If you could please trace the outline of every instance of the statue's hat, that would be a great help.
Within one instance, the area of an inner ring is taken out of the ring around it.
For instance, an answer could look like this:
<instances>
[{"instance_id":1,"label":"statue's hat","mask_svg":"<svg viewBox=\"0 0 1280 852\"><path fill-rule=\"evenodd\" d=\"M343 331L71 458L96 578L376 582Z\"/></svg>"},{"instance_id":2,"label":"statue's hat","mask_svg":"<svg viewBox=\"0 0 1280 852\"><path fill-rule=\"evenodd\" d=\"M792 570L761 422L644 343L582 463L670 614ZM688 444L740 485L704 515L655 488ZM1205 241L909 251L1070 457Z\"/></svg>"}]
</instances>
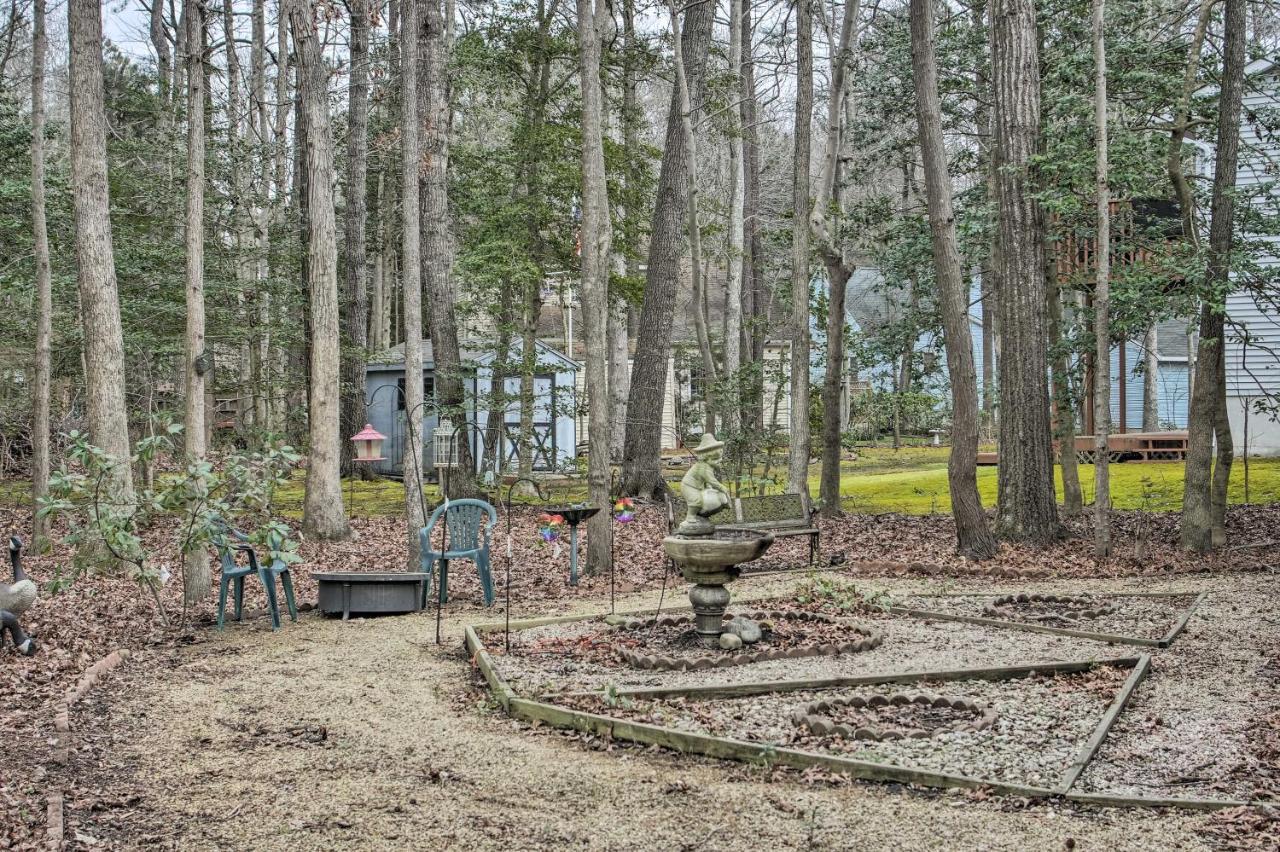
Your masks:
<instances>
[{"instance_id":1,"label":"statue's hat","mask_svg":"<svg viewBox=\"0 0 1280 852\"><path fill-rule=\"evenodd\" d=\"M692 450L695 456L701 457L704 453L724 447L724 442L718 441L712 433L708 432L703 432L699 445Z\"/></svg>"}]
</instances>

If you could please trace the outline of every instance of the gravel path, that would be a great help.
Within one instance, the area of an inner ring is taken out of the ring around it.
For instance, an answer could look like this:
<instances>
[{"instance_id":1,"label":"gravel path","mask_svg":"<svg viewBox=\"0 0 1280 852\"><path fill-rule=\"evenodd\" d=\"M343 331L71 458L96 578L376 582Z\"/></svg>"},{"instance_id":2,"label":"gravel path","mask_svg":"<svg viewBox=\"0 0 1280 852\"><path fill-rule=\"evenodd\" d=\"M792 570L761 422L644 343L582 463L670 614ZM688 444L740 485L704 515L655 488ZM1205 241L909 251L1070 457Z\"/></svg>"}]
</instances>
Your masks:
<instances>
[{"instance_id":1,"label":"gravel path","mask_svg":"<svg viewBox=\"0 0 1280 852\"><path fill-rule=\"evenodd\" d=\"M893 785L827 783L820 774L807 776L636 748L515 722L498 713L460 649L462 620L446 618L444 646L433 645L434 621L429 615L347 622L309 616L275 634L262 622L198 635L196 644L162 656L142 652L74 711L79 741L67 773L68 837L80 837L73 848L278 849L740 849L745 841L766 849L1206 849L1212 817L1202 813L1098 809L960 793L913 792ZM1255 702L1249 680L1261 657L1259 631L1274 638L1278 627L1244 618L1275 598L1272 577L1212 578L1216 603L1203 608L1179 643L1160 657L1148 691L1138 697L1134 719L1171 700L1193 707L1183 716L1161 709L1177 741L1213 719L1214 706L1236 715ZM995 637L952 623L893 625L893 642L849 664L851 670L887 670L942 644L952 646L946 660L925 656L927 668L1058 658L1088 649L1098 656L1124 655L1130 650L1024 633ZM741 581L741 597L784 593L796 583L794 577ZM1136 727L1104 747L1103 769L1144 741ZM754 679L779 676L781 662L742 667ZM1208 681L1223 699L1188 696L1189 684ZM620 670L569 674L579 683L618 677ZM655 605L656 594L619 600L619 609ZM896 592L939 591L937 584L894 583ZM1214 737L1236 742L1231 724L1220 722ZM1160 752L1151 752L1147 769L1168 769ZM580 612L599 611L599 602L578 602ZM637 681L654 675L626 670ZM528 679L547 675L533 667Z\"/></svg>"}]
</instances>

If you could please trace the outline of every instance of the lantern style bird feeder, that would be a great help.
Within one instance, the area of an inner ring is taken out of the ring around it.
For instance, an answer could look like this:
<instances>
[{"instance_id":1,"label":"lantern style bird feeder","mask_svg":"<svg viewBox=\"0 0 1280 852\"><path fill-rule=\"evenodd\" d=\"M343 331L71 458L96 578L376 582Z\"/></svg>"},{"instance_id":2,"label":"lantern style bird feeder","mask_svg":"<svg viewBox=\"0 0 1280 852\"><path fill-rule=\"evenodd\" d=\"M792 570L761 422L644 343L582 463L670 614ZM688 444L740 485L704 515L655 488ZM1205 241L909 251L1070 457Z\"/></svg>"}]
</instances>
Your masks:
<instances>
[{"instance_id":1,"label":"lantern style bird feeder","mask_svg":"<svg viewBox=\"0 0 1280 852\"><path fill-rule=\"evenodd\" d=\"M386 460L382 453L382 445L386 437L374 429L370 424L366 424L362 430L350 439L355 444L355 452L354 461L368 463Z\"/></svg>"},{"instance_id":2,"label":"lantern style bird feeder","mask_svg":"<svg viewBox=\"0 0 1280 852\"><path fill-rule=\"evenodd\" d=\"M447 497L450 476L449 469L458 467L458 451L457 446L458 430L449 418L441 418L437 426L432 432L432 464L437 470L437 477L441 487L441 493Z\"/></svg>"}]
</instances>

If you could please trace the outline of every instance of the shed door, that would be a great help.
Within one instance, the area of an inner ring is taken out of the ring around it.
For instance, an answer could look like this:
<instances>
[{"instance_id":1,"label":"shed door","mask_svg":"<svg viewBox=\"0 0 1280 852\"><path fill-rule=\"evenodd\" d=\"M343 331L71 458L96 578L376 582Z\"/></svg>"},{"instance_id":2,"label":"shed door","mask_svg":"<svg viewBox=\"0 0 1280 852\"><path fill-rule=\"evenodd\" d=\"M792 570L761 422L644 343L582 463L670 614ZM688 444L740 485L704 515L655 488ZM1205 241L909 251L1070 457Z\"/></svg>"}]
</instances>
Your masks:
<instances>
[{"instance_id":1,"label":"shed door","mask_svg":"<svg viewBox=\"0 0 1280 852\"><path fill-rule=\"evenodd\" d=\"M554 374L540 374L534 376L533 432L532 436L533 470L554 470L556 455L555 420L556 387ZM507 407L504 420L505 430L503 462L505 467L517 468L519 460L520 413L520 377L514 377L505 379L505 392L510 400Z\"/></svg>"}]
</instances>

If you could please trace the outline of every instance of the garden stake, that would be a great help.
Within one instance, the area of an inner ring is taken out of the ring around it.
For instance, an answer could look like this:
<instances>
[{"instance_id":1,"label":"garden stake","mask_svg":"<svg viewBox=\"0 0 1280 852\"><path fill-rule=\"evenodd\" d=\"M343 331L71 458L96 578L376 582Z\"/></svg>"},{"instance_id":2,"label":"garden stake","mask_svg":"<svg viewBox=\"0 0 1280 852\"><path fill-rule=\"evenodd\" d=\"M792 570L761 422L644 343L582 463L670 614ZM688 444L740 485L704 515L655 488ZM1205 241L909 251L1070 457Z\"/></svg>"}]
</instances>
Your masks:
<instances>
[{"instance_id":1,"label":"garden stake","mask_svg":"<svg viewBox=\"0 0 1280 852\"><path fill-rule=\"evenodd\" d=\"M505 502L506 518L506 533L505 600L504 647L508 654L510 650L510 623L511 605L510 591L512 551L511 512L511 499L515 486L521 482L526 482L532 485L540 500L546 502L539 485L535 480L528 477L520 477L509 483ZM501 488L499 483L499 494Z\"/></svg>"}]
</instances>

